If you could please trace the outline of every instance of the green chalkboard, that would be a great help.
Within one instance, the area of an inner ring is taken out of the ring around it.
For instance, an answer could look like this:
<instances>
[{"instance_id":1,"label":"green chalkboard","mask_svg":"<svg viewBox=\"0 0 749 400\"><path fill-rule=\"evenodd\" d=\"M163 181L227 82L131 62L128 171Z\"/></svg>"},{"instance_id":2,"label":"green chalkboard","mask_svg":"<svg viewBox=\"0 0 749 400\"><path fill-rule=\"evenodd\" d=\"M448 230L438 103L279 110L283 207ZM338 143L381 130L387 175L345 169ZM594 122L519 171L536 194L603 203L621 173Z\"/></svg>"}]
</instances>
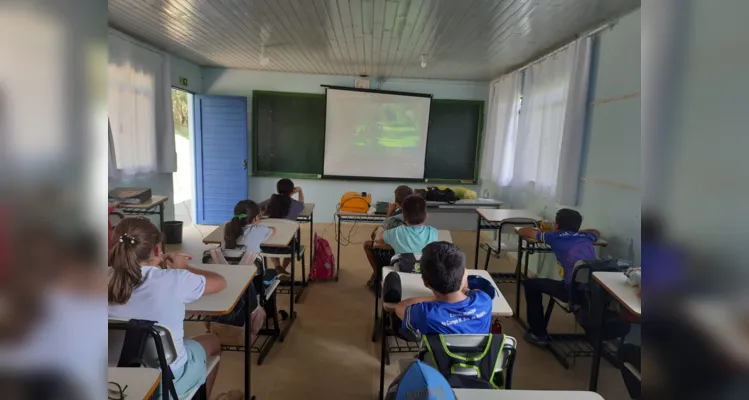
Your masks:
<instances>
[{"instance_id":1,"label":"green chalkboard","mask_svg":"<svg viewBox=\"0 0 749 400\"><path fill-rule=\"evenodd\" d=\"M305 176L316 177L323 172L326 107L325 95L318 94L253 91L253 98L253 174L260 176L286 176L301 177Z\"/></svg>"},{"instance_id":2,"label":"green chalkboard","mask_svg":"<svg viewBox=\"0 0 749 400\"><path fill-rule=\"evenodd\" d=\"M480 143L483 126L483 119L484 101L448 100L433 100L430 109L430 119L428 131L425 165L425 177L429 182L450 181L466 181L476 182L478 175L478 165L480 154Z\"/></svg>"}]
</instances>

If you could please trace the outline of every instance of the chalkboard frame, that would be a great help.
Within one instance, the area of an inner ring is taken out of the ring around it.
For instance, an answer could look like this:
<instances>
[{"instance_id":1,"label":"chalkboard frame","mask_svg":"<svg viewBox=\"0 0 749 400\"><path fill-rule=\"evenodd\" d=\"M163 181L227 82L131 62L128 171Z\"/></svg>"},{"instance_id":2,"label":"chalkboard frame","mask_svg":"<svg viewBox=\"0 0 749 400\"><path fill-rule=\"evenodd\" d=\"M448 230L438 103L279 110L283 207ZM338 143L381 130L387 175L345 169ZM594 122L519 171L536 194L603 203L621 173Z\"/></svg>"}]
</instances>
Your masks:
<instances>
[{"instance_id":1,"label":"chalkboard frame","mask_svg":"<svg viewBox=\"0 0 749 400\"><path fill-rule=\"evenodd\" d=\"M252 137L253 154L252 165L252 176L261 177L270 177L327 180L339 180L411 182L421 182L433 184L474 184L478 183L478 177L481 161L485 114L485 100L438 99L426 94L384 91L350 88L323 85L324 88L343 89L356 91L375 92L404 95L431 97L431 102L448 103L471 104L478 106L479 112L476 140L476 150L473 176L471 180L463 179L451 179L431 178L426 176L427 172L425 168L425 177L421 179L409 179L395 178L327 176L323 174L296 172L259 171L257 167L259 149L258 144L258 95L267 95L297 97L325 98L328 93L312 93L267 91L255 90L252 95ZM325 137L324 131L322 137L323 141ZM427 147L429 139L427 136ZM426 164L426 157L424 163Z\"/></svg>"},{"instance_id":2,"label":"chalkboard frame","mask_svg":"<svg viewBox=\"0 0 749 400\"><path fill-rule=\"evenodd\" d=\"M258 124L258 96L267 95L293 97L320 98L325 98L325 94L319 93L286 92L254 90L252 96L252 144L253 148L252 171L252 176L261 177L299 178L300 179L321 179L321 174L297 172L259 171L257 165L259 157L258 153L259 149L258 142L259 137ZM323 130L323 141L326 135Z\"/></svg>"},{"instance_id":3,"label":"chalkboard frame","mask_svg":"<svg viewBox=\"0 0 749 400\"><path fill-rule=\"evenodd\" d=\"M432 178L426 176L427 172L425 168L425 177L423 181L426 183L447 184L476 184L478 183L482 151L482 142L484 129L485 107L485 101L481 100L442 99L432 99L432 102L447 103L472 104L478 106L479 112L479 116L477 129L473 176L471 180L463 179L454 179ZM427 149L429 145L429 138L427 135Z\"/></svg>"}]
</instances>

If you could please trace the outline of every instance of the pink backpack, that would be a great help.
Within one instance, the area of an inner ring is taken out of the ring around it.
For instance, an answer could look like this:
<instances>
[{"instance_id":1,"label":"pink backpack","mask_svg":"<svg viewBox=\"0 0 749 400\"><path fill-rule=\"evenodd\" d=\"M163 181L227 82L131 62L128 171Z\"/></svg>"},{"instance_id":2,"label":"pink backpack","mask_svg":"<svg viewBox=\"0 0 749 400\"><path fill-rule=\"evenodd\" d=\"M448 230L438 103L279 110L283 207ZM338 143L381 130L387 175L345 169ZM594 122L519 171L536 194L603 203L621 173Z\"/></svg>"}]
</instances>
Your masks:
<instances>
[{"instance_id":1,"label":"pink backpack","mask_svg":"<svg viewBox=\"0 0 749 400\"><path fill-rule=\"evenodd\" d=\"M315 234L314 237L314 260L311 267L309 275L309 281L313 281L328 280L334 277L335 273L335 259L331 248L328 241Z\"/></svg>"}]
</instances>

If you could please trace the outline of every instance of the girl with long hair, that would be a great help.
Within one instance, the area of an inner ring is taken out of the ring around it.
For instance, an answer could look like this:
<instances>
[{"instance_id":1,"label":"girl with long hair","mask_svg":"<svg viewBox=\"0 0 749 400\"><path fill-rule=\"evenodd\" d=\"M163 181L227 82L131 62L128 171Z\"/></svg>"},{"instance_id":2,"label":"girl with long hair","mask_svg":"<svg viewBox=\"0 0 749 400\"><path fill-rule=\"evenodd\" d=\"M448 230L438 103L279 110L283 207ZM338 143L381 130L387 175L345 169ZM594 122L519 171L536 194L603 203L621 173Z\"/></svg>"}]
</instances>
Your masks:
<instances>
[{"instance_id":1,"label":"girl with long hair","mask_svg":"<svg viewBox=\"0 0 749 400\"><path fill-rule=\"evenodd\" d=\"M295 187L292 180L284 178L277 182L277 194L273 194L270 199L259 204L260 208L265 211L265 214L270 218L286 219L296 221L299 215L304 209L304 195L301 187ZM282 263L280 258L270 258L278 273L284 277L290 273L286 269L292 260L289 258L285 258ZM296 236L297 248L299 247L299 236ZM266 252L273 252L273 249L266 249ZM298 200L292 198L296 193Z\"/></svg>"},{"instance_id":2,"label":"girl with long hair","mask_svg":"<svg viewBox=\"0 0 749 400\"><path fill-rule=\"evenodd\" d=\"M260 208L255 202L248 200L242 200L235 205L234 210L234 215L230 221L225 225L224 232L224 237L222 245L222 249L235 249L240 248L246 251L253 252L261 252L260 245L273 234L273 228L265 226L260 224Z\"/></svg>"},{"instance_id":3,"label":"girl with long hair","mask_svg":"<svg viewBox=\"0 0 749 400\"><path fill-rule=\"evenodd\" d=\"M184 340L183 319L186 311L185 304L196 300L205 294L216 293L225 288L226 282L222 276L214 272L193 268L188 265L189 255L174 253L164 254L161 249L162 233L145 217L129 217L124 219L113 229L113 244L109 253L109 263L111 267L108 286L108 313L111 318L152 320L168 327L173 334L178 357L169 365L174 375L174 384L180 397L206 382L207 393L211 391L218 370L218 366L206 377L206 360L208 356L218 355L221 351L219 338L211 333Z\"/></svg>"}]
</instances>

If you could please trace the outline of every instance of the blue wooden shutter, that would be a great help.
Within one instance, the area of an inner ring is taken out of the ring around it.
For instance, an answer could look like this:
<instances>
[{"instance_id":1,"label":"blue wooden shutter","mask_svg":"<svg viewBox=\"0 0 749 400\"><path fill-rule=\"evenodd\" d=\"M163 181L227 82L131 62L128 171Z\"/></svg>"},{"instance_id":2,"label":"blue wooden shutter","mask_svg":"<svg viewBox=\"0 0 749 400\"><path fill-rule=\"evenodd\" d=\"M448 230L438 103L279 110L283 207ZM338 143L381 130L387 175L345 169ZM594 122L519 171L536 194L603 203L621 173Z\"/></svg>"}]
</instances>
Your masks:
<instances>
[{"instance_id":1,"label":"blue wooden shutter","mask_svg":"<svg viewBox=\"0 0 749 400\"><path fill-rule=\"evenodd\" d=\"M248 198L247 149L247 98L240 97L196 95L194 103L196 190L196 218L198 224L219 225L231 219L233 215L233 209L237 202Z\"/></svg>"}]
</instances>

